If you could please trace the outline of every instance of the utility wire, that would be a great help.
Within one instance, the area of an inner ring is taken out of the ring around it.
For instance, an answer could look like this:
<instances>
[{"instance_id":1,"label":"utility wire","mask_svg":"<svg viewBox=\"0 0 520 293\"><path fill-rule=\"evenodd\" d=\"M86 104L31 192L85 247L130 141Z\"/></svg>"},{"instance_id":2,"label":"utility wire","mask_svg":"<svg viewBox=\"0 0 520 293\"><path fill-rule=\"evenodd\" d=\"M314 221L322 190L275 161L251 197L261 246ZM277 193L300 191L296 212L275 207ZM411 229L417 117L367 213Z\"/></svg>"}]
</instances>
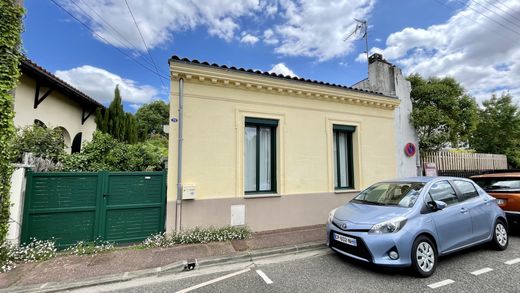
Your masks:
<instances>
[{"instance_id":1,"label":"utility wire","mask_svg":"<svg viewBox=\"0 0 520 293\"><path fill-rule=\"evenodd\" d=\"M156 75L167 80L169 80L168 78L157 71L155 71L140 62L135 58L114 45L105 38L103 37L93 30L86 24L75 16L61 5L54 0L49 0L52 2L57 6L67 13L70 16L77 21L94 34L101 39L112 46L122 54L126 56L139 65Z\"/></svg>"},{"instance_id":2,"label":"utility wire","mask_svg":"<svg viewBox=\"0 0 520 293\"><path fill-rule=\"evenodd\" d=\"M137 51L141 50L138 48L131 42L126 38L115 28L98 13L95 9L88 5L82 0L79 1L82 3L82 6L88 7L90 11L92 11L98 18L100 20L105 24L115 33L120 37L115 36L120 43L126 46L131 47ZM95 20L93 16L85 11L82 7L79 6L76 2L72 1L72 3L86 15L90 17L91 19ZM149 64L152 65L150 61L146 58L143 59Z\"/></svg>"},{"instance_id":3,"label":"utility wire","mask_svg":"<svg viewBox=\"0 0 520 293\"><path fill-rule=\"evenodd\" d=\"M520 27L518 25L520 24L516 23L505 17L501 14L496 12L496 11L490 9L484 5L476 1L472 1L475 3L494 14L506 21L514 26Z\"/></svg>"},{"instance_id":4,"label":"utility wire","mask_svg":"<svg viewBox=\"0 0 520 293\"><path fill-rule=\"evenodd\" d=\"M130 7L127 1L128 0L124 0L129 12L138 31L142 41L149 56L152 61L154 67L157 72L159 72L159 70L152 56L144 38L138 25ZM165 86L165 85L161 78L160 81L164 88Z\"/></svg>"},{"instance_id":5,"label":"utility wire","mask_svg":"<svg viewBox=\"0 0 520 293\"><path fill-rule=\"evenodd\" d=\"M468 8L485 17L502 27L507 29L516 34L519 36L520 36L520 31L518 31L503 24L503 23L496 20L491 17L490 17L479 10L478 10L470 5L465 6L467 5L462 1L460 0L455 0Z\"/></svg>"},{"instance_id":6,"label":"utility wire","mask_svg":"<svg viewBox=\"0 0 520 293\"><path fill-rule=\"evenodd\" d=\"M473 7L469 6L468 7L477 13L483 16L497 24L505 28L508 28L502 24L503 23L498 22L486 15L481 13L480 11L474 9ZM511 36L504 34L504 32L500 30L496 30L492 28L493 30L494 31L506 39L506 40L511 41ZM435 1L451 10L455 8L451 7L445 3L441 0L435 0ZM520 33L517 32L513 30L511 31L513 32L520 36Z\"/></svg>"},{"instance_id":7,"label":"utility wire","mask_svg":"<svg viewBox=\"0 0 520 293\"><path fill-rule=\"evenodd\" d=\"M484 0L484 2L488 4L493 6L498 9L510 16L510 17L515 19L520 22L520 18L511 13L507 10L502 8L495 4L491 1L486 1ZM498 2L510 10L514 10L510 8L509 8L502 3ZM475 1L476 3L476 0Z\"/></svg>"}]
</instances>

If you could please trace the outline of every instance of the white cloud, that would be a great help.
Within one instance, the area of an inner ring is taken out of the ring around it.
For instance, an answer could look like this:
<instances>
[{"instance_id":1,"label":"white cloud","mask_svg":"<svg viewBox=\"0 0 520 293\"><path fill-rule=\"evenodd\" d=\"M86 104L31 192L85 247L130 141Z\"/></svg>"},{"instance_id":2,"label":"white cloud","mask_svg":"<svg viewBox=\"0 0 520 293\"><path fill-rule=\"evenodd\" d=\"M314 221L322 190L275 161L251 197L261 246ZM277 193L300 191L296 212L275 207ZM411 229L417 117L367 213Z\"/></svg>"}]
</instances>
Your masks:
<instances>
[{"instance_id":1,"label":"white cloud","mask_svg":"<svg viewBox=\"0 0 520 293\"><path fill-rule=\"evenodd\" d=\"M127 0L130 6L145 40L150 48L165 44L173 39L173 33L193 29L200 26L206 27L209 34L226 40L231 41L239 28L238 19L254 11L260 10L263 6L259 0L244 0L240 1L230 0L221 0L217 1L207 0L179 0L147 1ZM70 1L60 0L61 4L88 23L94 31L109 42L119 47L132 49L135 45L140 52L146 50L124 1L94 0ZM115 28L123 37L119 36L114 30ZM94 38L100 38L94 34Z\"/></svg>"},{"instance_id":2,"label":"white cloud","mask_svg":"<svg viewBox=\"0 0 520 293\"><path fill-rule=\"evenodd\" d=\"M267 72L272 73L281 74L285 76L290 75L288 76L298 77L296 74L283 63L279 63L275 65L274 65L272 69Z\"/></svg>"},{"instance_id":3,"label":"white cloud","mask_svg":"<svg viewBox=\"0 0 520 293\"><path fill-rule=\"evenodd\" d=\"M105 105L111 102L114 96L114 89L118 84L123 101L138 105L149 102L157 97L158 92L154 87L147 85L140 85L135 81L127 79L100 68L88 65L78 67L67 70L59 70L55 72L57 76L85 93Z\"/></svg>"},{"instance_id":4,"label":"white cloud","mask_svg":"<svg viewBox=\"0 0 520 293\"><path fill-rule=\"evenodd\" d=\"M244 35L243 35L241 39L240 40L241 43L245 43L248 44L253 45L259 41L259 38L255 36L248 33Z\"/></svg>"},{"instance_id":5,"label":"white cloud","mask_svg":"<svg viewBox=\"0 0 520 293\"><path fill-rule=\"evenodd\" d=\"M274 37L274 31L271 29L266 29L263 34L264 42L267 44L274 45L280 42L279 41L279 40Z\"/></svg>"},{"instance_id":6,"label":"white cloud","mask_svg":"<svg viewBox=\"0 0 520 293\"><path fill-rule=\"evenodd\" d=\"M464 87L479 100L486 98L496 89L509 89L512 94L520 98L520 65L518 61L520 57L520 35L501 26L495 22L508 24L503 18L487 13L487 17L481 14L487 12L479 7L478 2L471 0L466 7L455 14L446 22L425 28L415 28L409 27L391 34L386 41L386 48L378 49L388 59L403 67L406 73L419 73L425 76L452 76L461 82ZM520 2L516 0L506 0L501 3L509 9L507 13L502 10L493 10L505 18L511 19L510 13L520 18ZM520 32L519 28L507 25L513 30Z\"/></svg>"},{"instance_id":7,"label":"white cloud","mask_svg":"<svg viewBox=\"0 0 520 293\"><path fill-rule=\"evenodd\" d=\"M355 28L354 18L361 19L366 19L373 8L375 0L349 0L333 1L311 0L280 0L280 7L282 7L284 23L277 25L273 28L277 38L280 40L280 45L275 48L275 52L283 55L294 56L305 56L314 58L323 61L342 56L352 52L354 39L344 41L345 36Z\"/></svg>"}]
</instances>

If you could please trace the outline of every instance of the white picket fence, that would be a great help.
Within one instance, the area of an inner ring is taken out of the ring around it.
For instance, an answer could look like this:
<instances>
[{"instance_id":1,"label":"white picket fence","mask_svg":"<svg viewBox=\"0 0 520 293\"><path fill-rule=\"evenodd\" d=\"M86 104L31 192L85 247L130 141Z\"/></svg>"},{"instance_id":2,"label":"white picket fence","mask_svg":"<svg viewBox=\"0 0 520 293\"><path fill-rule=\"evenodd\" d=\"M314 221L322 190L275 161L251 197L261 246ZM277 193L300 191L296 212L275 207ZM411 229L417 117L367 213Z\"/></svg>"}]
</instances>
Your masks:
<instances>
[{"instance_id":1,"label":"white picket fence","mask_svg":"<svg viewBox=\"0 0 520 293\"><path fill-rule=\"evenodd\" d=\"M460 153L444 151L439 152L421 152L421 164L423 167L425 163L435 163L437 170L442 171L452 170L469 171L500 170L508 169L507 160L506 155L475 153Z\"/></svg>"}]
</instances>

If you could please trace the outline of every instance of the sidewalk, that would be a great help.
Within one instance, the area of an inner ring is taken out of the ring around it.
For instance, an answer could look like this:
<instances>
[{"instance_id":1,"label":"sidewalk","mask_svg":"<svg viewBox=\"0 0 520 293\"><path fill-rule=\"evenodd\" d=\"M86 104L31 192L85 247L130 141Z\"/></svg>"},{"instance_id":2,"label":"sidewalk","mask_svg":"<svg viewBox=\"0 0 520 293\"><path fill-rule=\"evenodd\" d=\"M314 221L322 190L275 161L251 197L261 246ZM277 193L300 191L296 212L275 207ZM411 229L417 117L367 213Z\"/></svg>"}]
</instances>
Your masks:
<instances>
[{"instance_id":1,"label":"sidewalk","mask_svg":"<svg viewBox=\"0 0 520 293\"><path fill-rule=\"evenodd\" d=\"M44 262L36 263L19 264L14 270L0 275L0 288L16 291L23 288L31 288L35 289L48 287L44 284L63 285L66 289L66 283L73 283L85 280L95 281L96 278L104 278L113 276L115 281L121 281L130 275L137 275L131 272L140 271L145 275L149 271L153 272L180 271L183 260L198 258L200 265L205 264L229 261L235 258L246 257L251 254L265 253L267 255L273 253L280 253L280 250L295 251L300 247L317 246L324 243L325 237L325 229L323 225L312 226L254 233L250 239L202 244L181 245L169 248L138 249L126 248L91 256L61 256ZM121 274L123 279L116 277Z\"/></svg>"}]
</instances>

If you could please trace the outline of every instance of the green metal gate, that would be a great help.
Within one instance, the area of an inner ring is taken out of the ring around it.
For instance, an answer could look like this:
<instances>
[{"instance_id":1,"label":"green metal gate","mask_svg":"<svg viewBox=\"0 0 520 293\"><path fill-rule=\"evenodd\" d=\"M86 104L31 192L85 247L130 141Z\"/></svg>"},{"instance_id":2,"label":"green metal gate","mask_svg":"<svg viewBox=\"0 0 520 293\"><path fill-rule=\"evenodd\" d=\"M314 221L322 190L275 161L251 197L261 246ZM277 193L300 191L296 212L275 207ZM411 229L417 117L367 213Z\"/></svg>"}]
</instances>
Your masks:
<instances>
[{"instance_id":1,"label":"green metal gate","mask_svg":"<svg viewBox=\"0 0 520 293\"><path fill-rule=\"evenodd\" d=\"M119 243L126 243L140 241L152 234L164 231L165 217L166 172L123 172L73 173L36 173L28 171L25 198L21 241L27 243L31 238L42 239L54 239L60 248L67 247L81 240L92 241L98 238Z\"/></svg>"}]
</instances>

